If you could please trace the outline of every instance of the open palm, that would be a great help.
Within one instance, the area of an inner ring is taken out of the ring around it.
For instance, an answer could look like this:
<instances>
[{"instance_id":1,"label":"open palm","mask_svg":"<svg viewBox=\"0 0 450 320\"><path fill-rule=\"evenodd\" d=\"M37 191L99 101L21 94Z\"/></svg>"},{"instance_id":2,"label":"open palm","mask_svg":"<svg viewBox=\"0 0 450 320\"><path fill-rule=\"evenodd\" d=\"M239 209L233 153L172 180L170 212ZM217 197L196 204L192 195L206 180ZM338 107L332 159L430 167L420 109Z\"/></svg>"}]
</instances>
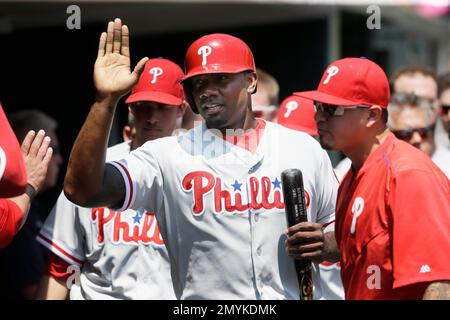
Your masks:
<instances>
[{"instance_id":1,"label":"open palm","mask_svg":"<svg viewBox=\"0 0 450 320\"><path fill-rule=\"evenodd\" d=\"M102 95L122 96L128 92L138 80L140 73L141 73L148 58L142 58L131 73L130 66L129 33L128 27L122 24L121 19L114 19L116 20L108 23L107 33L103 32L100 37L98 53L97 59L94 66L94 82L97 92Z\"/></svg>"}]
</instances>

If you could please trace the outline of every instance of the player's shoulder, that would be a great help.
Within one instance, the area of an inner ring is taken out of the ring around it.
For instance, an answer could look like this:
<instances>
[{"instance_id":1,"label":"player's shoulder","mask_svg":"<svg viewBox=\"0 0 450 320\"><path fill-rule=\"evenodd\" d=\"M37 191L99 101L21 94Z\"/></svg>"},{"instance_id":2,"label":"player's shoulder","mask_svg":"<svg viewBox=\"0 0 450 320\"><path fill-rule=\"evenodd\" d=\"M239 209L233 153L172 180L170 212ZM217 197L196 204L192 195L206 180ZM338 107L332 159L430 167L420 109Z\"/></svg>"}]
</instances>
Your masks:
<instances>
[{"instance_id":1,"label":"player's shoulder","mask_svg":"<svg viewBox=\"0 0 450 320\"><path fill-rule=\"evenodd\" d=\"M280 144L284 146L285 144L292 145L309 148L318 152L324 152L319 143L319 142L310 135L304 132L288 128L276 123L266 121L266 128L268 131L272 140L277 140Z\"/></svg>"},{"instance_id":2,"label":"player's shoulder","mask_svg":"<svg viewBox=\"0 0 450 320\"><path fill-rule=\"evenodd\" d=\"M388 155L389 165L393 177L396 178L406 175L435 176L445 181L445 174L441 171L427 154L420 150L403 141L396 139L393 143L390 151Z\"/></svg>"},{"instance_id":3,"label":"player's shoulder","mask_svg":"<svg viewBox=\"0 0 450 320\"><path fill-rule=\"evenodd\" d=\"M106 155L107 161L112 161L121 159L125 157L130 152L131 148L131 141L127 141L115 145L107 149L107 153Z\"/></svg>"},{"instance_id":4,"label":"player's shoulder","mask_svg":"<svg viewBox=\"0 0 450 320\"><path fill-rule=\"evenodd\" d=\"M172 149L177 142L177 136L166 136L168 137L157 138L159 139L151 140L146 142L139 148L137 149L148 150L160 150L160 149L164 150L168 150Z\"/></svg>"},{"instance_id":5,"label":"player's shoulder","mask_svg":"<svg viewBox=\"0 0 450 320\"><path fill-rule=\"evenodd\" d=\"M132 151L132 153L142 153L150 155L152 154L156 155L157 154L161 155L168 151L169 150L173 150L174 146L177 142L177 137L175 136L166 136L168 137L164 137L152 140L147 141L139 147Z\"/></svg>"}]
</instances>

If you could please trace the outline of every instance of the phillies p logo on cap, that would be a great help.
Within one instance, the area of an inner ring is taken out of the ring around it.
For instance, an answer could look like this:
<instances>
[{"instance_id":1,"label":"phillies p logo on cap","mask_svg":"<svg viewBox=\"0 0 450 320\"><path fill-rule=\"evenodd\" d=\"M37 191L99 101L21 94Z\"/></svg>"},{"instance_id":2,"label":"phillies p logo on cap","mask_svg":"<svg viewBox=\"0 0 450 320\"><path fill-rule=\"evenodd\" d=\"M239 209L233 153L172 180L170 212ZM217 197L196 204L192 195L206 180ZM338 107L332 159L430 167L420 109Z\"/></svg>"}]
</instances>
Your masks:
<instances>
[{"instance_id":1,"label":"phillies p logo on cap","mask_svg":"<svg viewBox=\"0 0 450 320\"><path fill-rule=\"evenodd\" d=\"M293 100L286 103L286 112L283 114L284 118L288 118L291 115L292 111L296 110L297 109L299 105L297 101L296 101Z\"/></svg>"},{"instance_id":2,"label":"phillies p logo on cap","mask_svg":"<svg viewBox=\"0 0 450 320\"><path fill-rule=\"evenodd\" d=\"M149 73L153 75L153 80L152 78L151 84L155 84L157 80L157 77L163 74L163 69L158 67L155 67L150 69Z\"/></svg>"},{"instance_id":3,"label":"phillies p logo on cap","mask_svg":"<svg viewBox=\"0 0 450 320\"><path fill-rule=\"evenodd\" d=\"M200 47L198 50L198 55L202 55L202 64L204 67L207 63L207 56L209 56L212 52L212 47L208 45L207 45Z\"/></svg>"},{"instance_id":4,"label":"phillies p logo on cap","mask_svg":"<svg viewBox=\"0 0 450 320\"><path fill-rule=\"evenodd\" d=\"M328 83L332 77L336 75L339 71L339 68L336 66L332 66L328 68L326 72L328 75L324 81L323 83L324 85L328 84Z\"/></svg>"}]
</instances>

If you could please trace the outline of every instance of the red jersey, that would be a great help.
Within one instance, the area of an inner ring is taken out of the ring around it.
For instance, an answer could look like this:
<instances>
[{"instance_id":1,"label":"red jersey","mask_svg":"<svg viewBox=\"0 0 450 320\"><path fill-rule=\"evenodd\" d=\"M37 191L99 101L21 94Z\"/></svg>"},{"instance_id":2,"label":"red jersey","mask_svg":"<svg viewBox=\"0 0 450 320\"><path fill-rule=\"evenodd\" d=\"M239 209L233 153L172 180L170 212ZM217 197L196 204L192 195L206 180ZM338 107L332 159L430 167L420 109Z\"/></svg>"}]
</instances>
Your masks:
<instances>
[{"instance_id":1,"label":"red jersey","mask_svg":"<svg viewBox=\"0 0 450 320\"><path fill-rule=\"evenodd\" d=\"M450 280L450 183L446 176L431 160L426 154L390 134L382 145L372 152L358 172L350 170L342 181L338 193L336 213L336 237L340 248L341 256L342 279L347 299L422 299L425 289L430 282L440 280Z\"/></svg>"},{"instance_id":2,"label":"red jersey","mask_svg":"<svg viewBox=\"0 0 450 320\"><path fill-rule=\"evenodd\" d=\"M0 197L7 198L17 196L25 192L27 180L27 175L21 151L20 146L14 133L11 128L0 104Z\"/></svg>"},{"instance_id":3,"label":"red jersey","mask_svg":"<svg viewBox=\"0 0 450 320\"><path fill-rule=\"evenodd\" d=\"M6 247L12 240L15 235L19 229L22 222L23 214L21 210L17 204L7 199L0 199L0 248Z\"/></svg>"}]
</instances>

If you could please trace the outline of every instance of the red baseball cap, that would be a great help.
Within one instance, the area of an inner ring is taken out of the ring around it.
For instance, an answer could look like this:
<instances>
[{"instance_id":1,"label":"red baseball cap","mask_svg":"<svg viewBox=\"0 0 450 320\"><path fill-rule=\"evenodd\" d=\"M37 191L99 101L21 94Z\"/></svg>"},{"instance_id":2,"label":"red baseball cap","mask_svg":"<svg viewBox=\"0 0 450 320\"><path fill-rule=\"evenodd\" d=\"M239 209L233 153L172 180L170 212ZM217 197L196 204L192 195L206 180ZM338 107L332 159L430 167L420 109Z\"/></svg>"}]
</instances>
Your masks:
<instances>
[{"instance_id":1,"label":"red baseball cap","mask_svg":"<svg viewBox=\"0 0 450 320\"><path fill-rule=\"evenodd\" d=\"M288 97L282 101L278 115L278 123L288 128L300 131L305 132L313 136L318 134L316 123L314 117L315 113L315 109L312 101L304 98L292 95Z\"/></svg>"},{"instance_id":2,"label":"red baseball cap","mask_svg":"<svg viewBox=\"0 0 450 320\"><path fill-rule=\"evenodd\" d=\"M156 58L147 61L138 83L134 87L130 96L126 99L125 103L129 104L134 102L145 101L151 101L171 105L181 105L184 98L184 93L183 88L179 81L184 77L184 73L178 65L169 60L161 58Z\"/></svg>"},{"instance_id":3,"label":"red baseball cap","mask_svg":"<svg viewBox=\"0 0 450 320\"><path fill-rule=\"evenodd\" d=\"M346 106L369 105L378 105L386 109L390 98L389 83L386 74L377 64L370 60L365 58L344 58L336 61L329 65L323 75L317 90L313 91L299 92L293 94L302 97L319 102L328 104Z\"/></svg>"}]
</instances>

